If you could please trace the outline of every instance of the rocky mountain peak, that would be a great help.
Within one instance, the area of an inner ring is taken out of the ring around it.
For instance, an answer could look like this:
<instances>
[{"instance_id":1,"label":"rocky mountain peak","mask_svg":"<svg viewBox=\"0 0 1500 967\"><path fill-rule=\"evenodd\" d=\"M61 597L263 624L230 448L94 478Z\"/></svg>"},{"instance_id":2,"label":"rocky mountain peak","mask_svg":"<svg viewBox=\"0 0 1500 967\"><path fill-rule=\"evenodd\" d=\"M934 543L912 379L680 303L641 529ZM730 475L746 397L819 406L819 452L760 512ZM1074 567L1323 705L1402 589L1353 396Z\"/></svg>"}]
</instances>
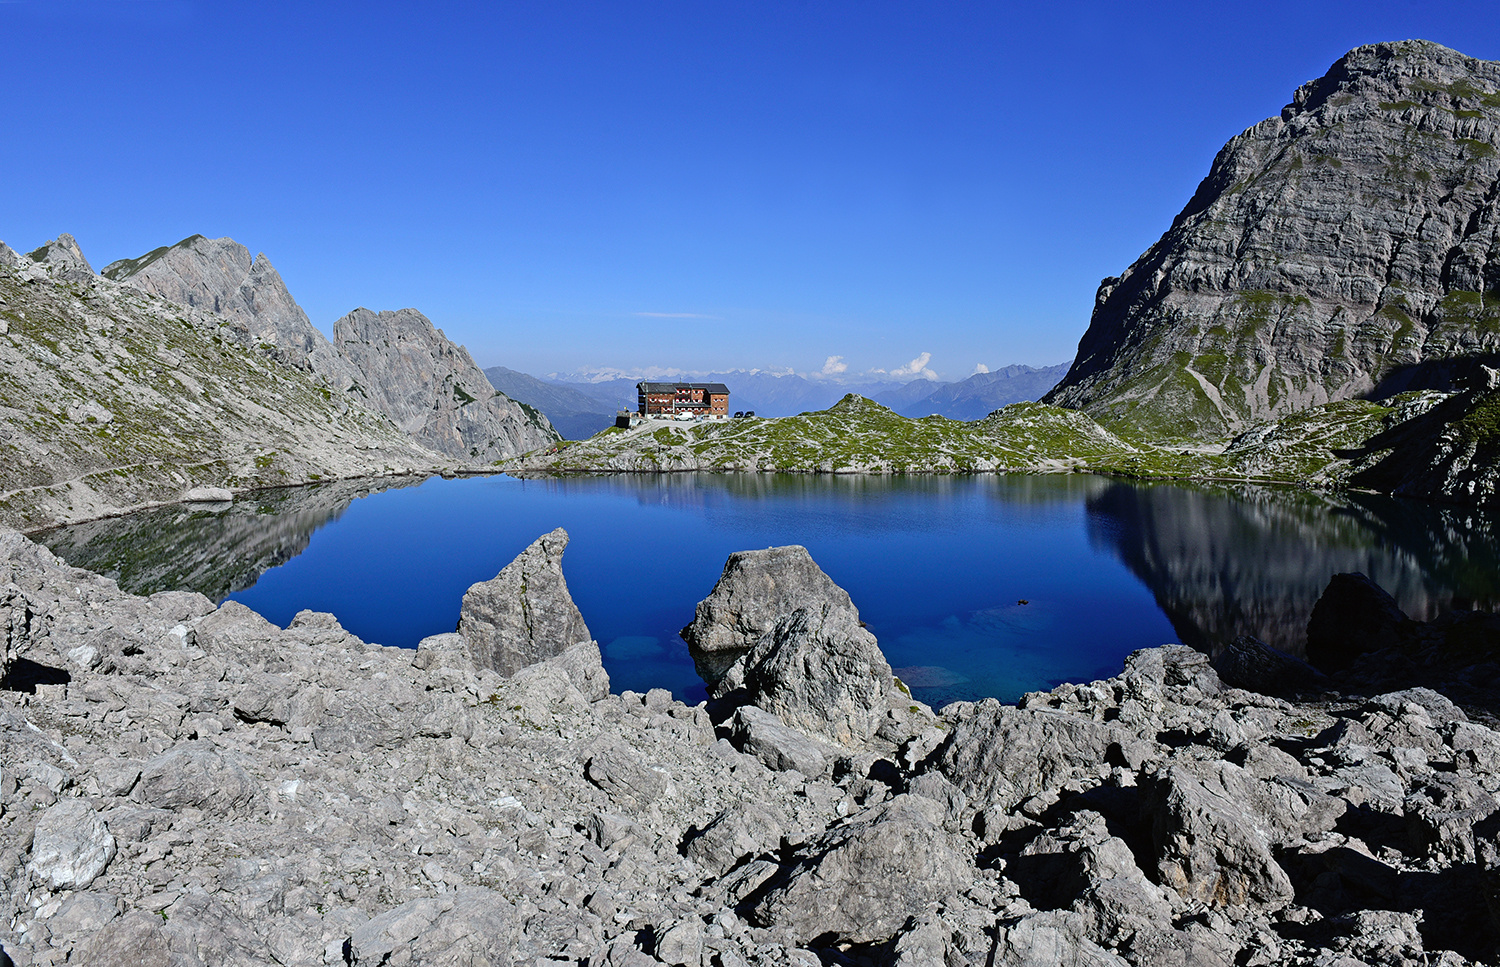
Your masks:
<instances>
[{"instance_id":1,"label":"rocky mountain peak","mask_svg":"<svg viewBox=\"0 0 1500 967\"><path fill-rule=\"evenodd\" d=\"M230 238L211 239L195 234L171 246L163 246L135 259L119 260L105 267L104 276L180 304L201 308L223 317L237 340L248 346L268 347L280 361L326 375L342 389L351 380L341 369L326 338L316 329L288 291L278 272L263 253L252 259L249 249Z\"/></svg>"},{"instance_id":2,"label":"rocky mountain peak","mask_svg":"<svg viewBox=\"0 0 1500 967\"><path fill-rule=\"evenodd\" d=\"M73 236L65 233L30 252L28 256L32 262L42 264L53 278L71 282L85 282L94 278L96 274L82 252Z\"/></svg>"},{"instance_id":3,"label":"rocky mountain peak","mask_svg":"<svg viewBox=\"0 0 1500 967\"><path fill-rule=\"evenodd\" d=\"M337 321L333 330L337 350L356 372L356 392L424 446L468 462L489 463L554 443L559 437L543 415L495 391L465 348L449 341L424 314L413 308L378 312L359 307Z\"/></svg>"},{"instance_id":4,"label":"rocky mountain peak","mask_svg":"<svg viewBox=\"0 0 1500 967\"><path fill-rule=\"evenodd\" d=\"M1316 404L1446 381L1500 344L1500 63L1479 61L1428 41L1408 41L1355 48L1323 76L1300 87L1281 113L1246 130L1221 149L1204 181L1163 237L1119 277L1104 280L1074 366L1046 401L1082 409L1101 419L1126 419L1167 436L1214 437Z\"/></svg>"}]
</instances>

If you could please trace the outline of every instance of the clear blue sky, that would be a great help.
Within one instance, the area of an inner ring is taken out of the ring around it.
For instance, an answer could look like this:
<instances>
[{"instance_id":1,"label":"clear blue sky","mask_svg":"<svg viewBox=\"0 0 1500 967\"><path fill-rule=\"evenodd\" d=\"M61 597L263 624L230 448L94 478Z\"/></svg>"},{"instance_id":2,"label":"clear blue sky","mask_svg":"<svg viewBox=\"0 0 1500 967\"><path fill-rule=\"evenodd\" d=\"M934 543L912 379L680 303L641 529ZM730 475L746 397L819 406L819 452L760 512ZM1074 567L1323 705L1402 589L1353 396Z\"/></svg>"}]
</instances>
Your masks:
<instances>
[{"instance_id":1,"label":"clear blue sky","mask_svg":"<svg viewBox=\"0 0 1500 967\"><path fill-rule=\"evenodd\" d=\"M71 231L96 267L196 233L230 236L268 255L321 329L354 307L419 307L484 364L542 373L588 366L817 369L841 355L850 372L901 366L922 353L945 379L1013 362L1048 364L1071 359L1101 277L1120 272L1167 227L1228 137L1279 111L1294 90L1356 44L1423 36L1485 59L1500 59L1500 15L1492 2L1206 3L751 2L235 3L177 0L0 0L6 103L0 134L0 237L21 250Z\"/></svg>"}]
</instances>

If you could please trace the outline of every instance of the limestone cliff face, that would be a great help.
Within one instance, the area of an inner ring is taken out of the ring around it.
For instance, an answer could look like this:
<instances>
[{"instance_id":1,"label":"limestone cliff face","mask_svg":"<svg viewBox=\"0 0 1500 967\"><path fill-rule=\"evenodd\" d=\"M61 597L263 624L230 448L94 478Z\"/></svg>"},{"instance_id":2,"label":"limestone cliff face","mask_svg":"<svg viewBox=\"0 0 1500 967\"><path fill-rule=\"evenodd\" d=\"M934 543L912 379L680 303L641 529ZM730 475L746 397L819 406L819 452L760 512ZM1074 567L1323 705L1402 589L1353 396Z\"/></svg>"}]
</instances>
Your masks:
<instances>
[{"instance_id":1,"label":"limestone cliff face","mask_svg":"<svg viewBox=\"0 0 1500 967\"><path fill-rule=\"evenodd\" d=\"M1197 192L1159 241L1120 277L1103 280L1094 313L1069 374L1045 401L1083 409L1099 419L1130 419L1150 431L1211 438L1318 403L1451 380L1471 360L1500 349L1500 63L1480 61L1424 40L1358 47L1338 61L1325 76L1302 86L1280 114L1245 131L1224 146Z\"/></svg>"},{"instance_id":2,"label":"limestone cliff face","mask_svg":"<svg viewBox=\"0 0 1500 967\"><path fill-rule=\"evenodd\" d=\"M358 374L355 390L366 404L390 417L402 429L425 447L467 462L485 464L555 443L560 438L542 414L495 391L465 348L453 344L421 313L414 309L376 312L359 307L334 323L335 346Z\"/></svg>"},{"instance_id":3,"label":"limestone cliff face","mask_svg":"<svg viewBox=\"0 0 1500 967\"><path fill-rule=\"evenodd\" d=\"M60 281L86 285L94 279L95 273L72 235L65 233L28 254L31 262L41 265L51 277ZM21 261L13 258L5 260L8 265L18 266Z\"/></svg>"},{"instance_id":4,"label":"limestone cliff face","mask_svg":"<svg viewBox=\"0 0 1500 967\"><path fill-rule=\"evenodd\" d=\"M230 339L220 316L165 300L92 273L71 238L64 236L11 265L0 262L0 526L33 527L100 517L151 502L172 501L198 486L251 489L346 477L428 472L451 465L446 459L413 443L383 416L340 399L306 372L281 364Z\"/></svg>"},{"instance_id":5,"label":"limestone cliff face","mask_svg":"<svg viewBox=\"0 0 1500 967\"><path fill-rule=\"evenodd\" d=\"M173 302L212 312L224 318L237 341L252 347L266 347L281 362L317 373L339 392L346 391L355 379L352 370L294 300L276 269L263 253L252 259L249 249L230 238L209 239L196 234L171 246L164 246L135 259L119 260L105 267L101 275Z\"/></svg>"}]
</instances>

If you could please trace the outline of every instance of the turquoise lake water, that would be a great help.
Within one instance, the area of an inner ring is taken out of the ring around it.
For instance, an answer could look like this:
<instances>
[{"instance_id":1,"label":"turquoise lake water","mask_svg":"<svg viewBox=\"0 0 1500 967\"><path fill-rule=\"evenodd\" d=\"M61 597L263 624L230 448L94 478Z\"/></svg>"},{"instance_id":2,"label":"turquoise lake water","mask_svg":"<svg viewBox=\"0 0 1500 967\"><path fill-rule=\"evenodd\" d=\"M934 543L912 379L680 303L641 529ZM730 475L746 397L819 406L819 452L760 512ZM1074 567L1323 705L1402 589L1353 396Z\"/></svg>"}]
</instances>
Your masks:
<instances>
[{"instance_id":1,"label":"turquoise lake water","mask_svg":"<svg viewBox=\"0 0 1500 967\"><path fill-rule=\"evenodd\" d=\"M991 696L1011 701L1026 691L1116 674L1130 650L1178 640L1209 650L1238 633L1252 633L1295 653L1313 603L1333 572L1360 570L1384 585L1417 618L1454 606L1488 605L1496 599L1495 521L1483 515L1379 498L1338 499L1289 490L1141 485L1092 476L885 477L683 474L528 480L500 476L405 483L379 490L347 484L264 492L222 508L174 507L47 532L39 537L68 561L114 576L130 591L188 587L242 602L283 626L301 608L331 612L365 640L410 647L427 635L453 630L466 587L491 577L540 534L562 525L572 537L563 564L572 595L602 650L615 690L665 687L691 702L704 696L679 633L734 551L798 542L851 597L891 663L917 697L932 704Z\"/></svg>"}]
</instances>

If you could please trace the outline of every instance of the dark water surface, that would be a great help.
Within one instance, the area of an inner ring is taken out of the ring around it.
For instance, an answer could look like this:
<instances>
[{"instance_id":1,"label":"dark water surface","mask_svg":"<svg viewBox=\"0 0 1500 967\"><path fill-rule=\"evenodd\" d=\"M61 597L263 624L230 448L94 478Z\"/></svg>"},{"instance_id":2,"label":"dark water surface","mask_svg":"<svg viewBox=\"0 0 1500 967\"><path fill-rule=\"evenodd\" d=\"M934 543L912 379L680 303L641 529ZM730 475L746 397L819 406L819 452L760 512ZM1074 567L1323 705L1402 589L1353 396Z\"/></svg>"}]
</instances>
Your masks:
<instances>
[{"instance_id":1,"label":"dark water surface","mask_svg":"<svg viewBox=\"0 0 1500 967\"><path fill-rule=\"evenodd\" d=\"M893 666L919 698L932 704L990 696L1012 701L1025 691L1115 674L1131 650L1177 640L1209 650L1243 632L1298 653L1311 607L1334 572L1361 570L1386 587L1413 617L1426 618L1452 606L1491 606L1500 595L1496 521L1493 516L1385 498L1340 498L1267 488L1213 489L1128 483L1094 476L883 477L681 474L533 480L493 477L373 485L339 484L264 493L218 508L173 507L47 532L38 538L71 563L108 574L139 594L179 586L241 601L283 626L301 608L335 612L347 628L364 639L402 647L455 627L464 590L493 576L539 534L563 525L572 537L563 565L573 595L603 653L615 690L665 687L694 702L704 694L678 632L713 585L731 551L799 542L851 596Z\"/></svg>"}]
</instances>

